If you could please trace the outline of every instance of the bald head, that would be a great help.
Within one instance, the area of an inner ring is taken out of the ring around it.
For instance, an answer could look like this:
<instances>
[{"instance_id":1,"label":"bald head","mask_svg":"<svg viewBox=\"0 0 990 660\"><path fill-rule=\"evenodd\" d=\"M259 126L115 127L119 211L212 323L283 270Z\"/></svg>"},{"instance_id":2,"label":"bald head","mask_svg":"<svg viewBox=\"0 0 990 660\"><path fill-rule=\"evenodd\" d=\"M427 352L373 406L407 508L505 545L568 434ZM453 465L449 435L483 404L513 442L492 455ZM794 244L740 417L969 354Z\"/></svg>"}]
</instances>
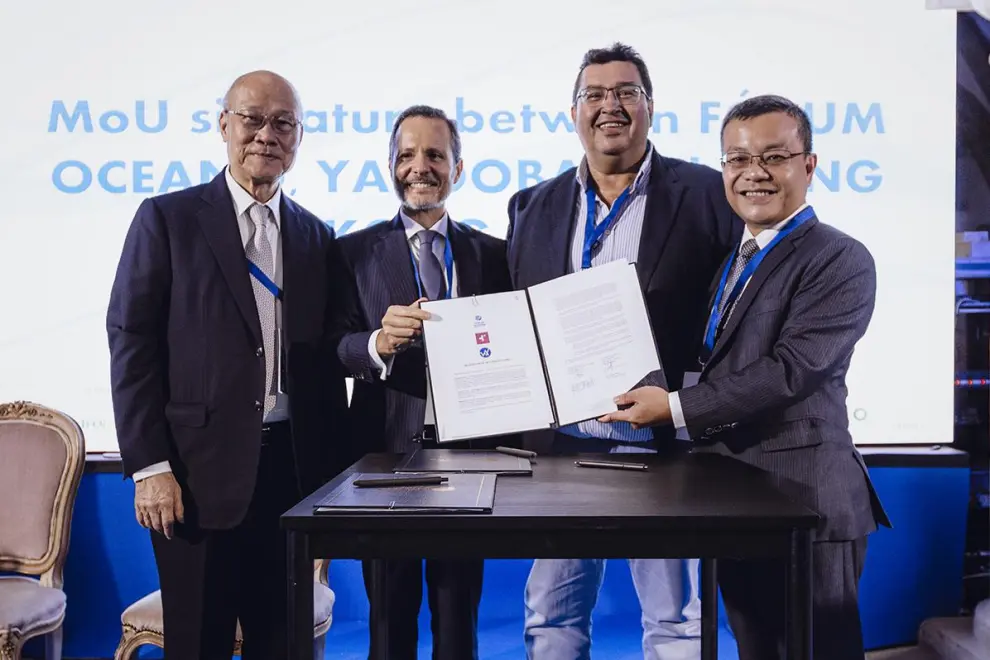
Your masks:
<instances>
[{"instance_id":1,"label":"bald head","mask_svg":"<svg viewBox=\"0 0 990 660\"><path fill-rule=\"evenodd\" d=\"M284 175L293 165L296 151L302 139L302 108L297 91L284 77L269 71L256 71L239 76L230 87L224 98L224 108L219 120L222 137L227 144L229 171L236 181L258 200L264 202L271 198Z\"/></svg>"},{"instance_id":2,"label":"bald head","mask_svg":"<svg viewBox=\"0 0 990 660\"><path fill-rule=\"evenodd\" d=\"M300 115L302 111L302 105L298 92L290 82L280 75L270 71L260 70L243 74L235 79L224 96L223 101L224 110L235 111L244 103L243 97L251 98L260 94L283 97L290 100L294 106L293 114Z\"/></svg>"}]
</instances>

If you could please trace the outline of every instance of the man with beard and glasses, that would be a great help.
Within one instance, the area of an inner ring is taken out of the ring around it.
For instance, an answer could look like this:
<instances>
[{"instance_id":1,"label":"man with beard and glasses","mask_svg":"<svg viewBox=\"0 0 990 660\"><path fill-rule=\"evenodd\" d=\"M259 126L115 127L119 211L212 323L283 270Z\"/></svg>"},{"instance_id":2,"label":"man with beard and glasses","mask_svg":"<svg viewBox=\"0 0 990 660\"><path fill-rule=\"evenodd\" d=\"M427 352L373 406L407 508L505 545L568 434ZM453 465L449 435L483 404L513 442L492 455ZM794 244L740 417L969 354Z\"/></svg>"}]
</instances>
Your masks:
<instances>
[{"instance_id":1,"label":"man with beard and glasses","mask_svg":"<svg viewBox=\"0 0 990 660\"><path fill-rule=\"evenodd\" d=\"M519 289L622 258L635 263L663 368L656 377L677 390L697 367L696 360L706 317L709 285L722 260L738 239L743 225L729 208L717 170L659 154L647 137L653 117L653 87L643 58L626 45L616 44L608 48L591 50L584 57L573 88L571 116L586 153L579 166L515 194L509 202L508 260L514 287ZM542 660L578 660L590 658L592 614L604 576L605 559L536 559L525 591L525 640L528 658ZM680 660L700 657L699 560L628 560L642 612L643 654L649 660ZM595 420L524 438L527 448L563 453L678 452L688 449L671 428L635 429L628 424L605 424Z\"/></svg>"},{"instance_id":2,"label":"man with beard and glasses","mask_svg":"<svg viewBox=\"0 0 990 660\"><path fill-rule=\"evenodd\" d=\"M437 108L418 105L404 110L396 120L389 144L389 168L401 208L391 222L374 225L340 239L343 253L356 288L358 314L338 348L339 356L355 380L351 409L358 452L408 452L418 445L435 446L435 433L426 423L426 363L420 336L427 313L419 308L423 301L510 291L504 241L452 220L445 211L445 201L462 173L461 144L456 124ZM371 657L392 660L416 659L417 653L418 614L422 600L423 560L389 560L364 563L365 580L371 606ZM433 658L437 660L463 660L477 657L477 617L482 586L483 560L425 560L425 568L433 636ZM373 571L382 571L388 594L385 603L376 603L371 587ZM509 437L477 443L445 443L444 447L484 448L516 443ZM378 647L379 632L387 632L387 648Z\"/></svg>"}]
</instances>

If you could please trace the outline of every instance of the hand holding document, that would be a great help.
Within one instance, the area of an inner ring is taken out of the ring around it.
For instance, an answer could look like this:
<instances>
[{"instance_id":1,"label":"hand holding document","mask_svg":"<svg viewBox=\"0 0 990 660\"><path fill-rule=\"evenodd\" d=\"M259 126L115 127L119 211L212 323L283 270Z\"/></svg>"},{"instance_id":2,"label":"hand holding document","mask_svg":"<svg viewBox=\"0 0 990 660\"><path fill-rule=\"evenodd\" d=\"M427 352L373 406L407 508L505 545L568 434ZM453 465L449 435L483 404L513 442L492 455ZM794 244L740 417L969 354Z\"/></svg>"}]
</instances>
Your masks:
<instances>
[{"instance_id":1,"label":"hand holding document","mask_svg":"<svg viewBox=\"0 0 990 660\"><path fill-rule=\"evenodd\" d=\"M634 266L623 260L578 272L520 291L428 302L421 305L432 317L422 322L433 406L439 442L483 437L563 426L597 417L617 409L613 399L636 385L646 374L660 368L654 339Z\"/></svg>"}]
</instances>

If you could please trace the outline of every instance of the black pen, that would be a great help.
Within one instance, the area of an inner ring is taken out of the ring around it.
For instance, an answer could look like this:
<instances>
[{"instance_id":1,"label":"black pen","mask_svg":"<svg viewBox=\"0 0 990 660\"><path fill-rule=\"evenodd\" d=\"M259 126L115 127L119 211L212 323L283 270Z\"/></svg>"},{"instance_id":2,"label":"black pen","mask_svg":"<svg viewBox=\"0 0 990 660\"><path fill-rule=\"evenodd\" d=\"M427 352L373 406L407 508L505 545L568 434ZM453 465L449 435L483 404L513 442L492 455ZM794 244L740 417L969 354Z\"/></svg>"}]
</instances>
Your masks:
<instances>
[{"instance_id":1,"label":"black pen","mask_svg":"<svg viewBox=\"0 0 990 660\"><path fill-rule=\"evenodd\" d=\"M575 465L579 467L604 468L634 470L642 471L648 468L647 464L635 463L628 463L607 461L585 460L575 461Z\"/></svg>"},{"instance_id":2,"label":"black pen","mask_svg":"<svg viewBox=\"0 0 990 660\"><path fill-rule=\"evenodd\" d=\"M425 485L441 485L447 482L447 477L436 475L425 475L421 476L394 477L363 479L357 479L352 484L357 487L381 487L402 486Z\"/></svg>"},{"instance_id":3,"label":"black pen","mask_svg":"<svg viewBox=\"0 0 990 660\"><path fill-rule=\"evenodd\" d=\"M496 447L496 451L504 454L527 458L533 458L537 456L536 452L508 447L500 446Z\"/></svg>"}]
</instances>

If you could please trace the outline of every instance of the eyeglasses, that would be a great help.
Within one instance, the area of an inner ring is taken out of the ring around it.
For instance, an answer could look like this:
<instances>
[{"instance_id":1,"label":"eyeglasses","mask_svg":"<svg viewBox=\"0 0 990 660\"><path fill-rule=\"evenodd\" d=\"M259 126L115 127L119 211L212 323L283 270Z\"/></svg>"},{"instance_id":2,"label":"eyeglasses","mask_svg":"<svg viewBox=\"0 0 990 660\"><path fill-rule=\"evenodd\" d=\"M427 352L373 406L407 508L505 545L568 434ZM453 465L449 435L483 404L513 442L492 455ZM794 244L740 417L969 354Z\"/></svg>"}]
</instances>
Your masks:
<instances>
[{"instance_id":1,"label":"eyeglasses","mask_svg":"<svg viewBox=\"0 0 990 660\"><path fill-rule=\"evenodd\" d=\"M752 155L747 152L737 151L729 153L723 155L720 162L723 168L735 171L746 170L755 159L761 167L770 169L781 166L794 157L805 155L809 153L805 151L793 153L782 149L772 149L760 154Z\"/></svg>"},{"instance_id":2,"label":"eyeglasses","mask_svg":"<svg viewBox=\"0 0 990 660\"><path fill-rule=\"evenodd\" d=\"M244 126L251 131L260 131L266 124L270 122L273 129L276 133L283 134L291 134L300 125L294 118L282 116L270 116L252 113L237 111L229 111L230 113L240 117Z\"/></svg>"},{"instance_id":3,"label":"eyeglasses","mask_svg":"<svg viewBox=\"0 0 990 660\"><path fill-rule=\"evenodd\" d=\"M577 94L577 98L584 101L588 105L596 106L604 103L610 90L620 104L628 106L636 104L642 97L647 97L645 90L641 86L634 84L624 84L613 87L602 87L598 86L588 87L582 90Z\"/></svg>"}]
</instances>

